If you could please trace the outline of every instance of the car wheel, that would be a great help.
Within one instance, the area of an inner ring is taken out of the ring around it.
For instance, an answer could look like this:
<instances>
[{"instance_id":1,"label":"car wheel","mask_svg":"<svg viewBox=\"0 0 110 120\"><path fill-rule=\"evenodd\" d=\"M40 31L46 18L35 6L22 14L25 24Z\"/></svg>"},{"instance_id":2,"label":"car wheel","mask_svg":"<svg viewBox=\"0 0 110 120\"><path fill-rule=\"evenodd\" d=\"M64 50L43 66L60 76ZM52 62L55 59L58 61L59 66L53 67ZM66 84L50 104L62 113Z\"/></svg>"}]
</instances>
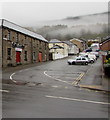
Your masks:
<instances>
[{"instance_id":1,"label":"car wheel","mask_svg":"<svg viewBox=\"0 0 110 120\"><path fill-rule=\"evenodd\" d=\"M72 62L72 65L75 65L75 62Z\"/></svg>"},{"instance_id":2,"label":"car wheel","mask_svg":"<svg viewBox=\"0 0 110 120\"><path fill-rule=\"evenodd\" d=\"M92 59L91 61L92 65L94 62Z\"/></svg>"},{"instance_id":3,"label":"car wheel","mask_svg":"<svg viewBox=\"0 0 110 120\"><path fill-rule=\"evenodd\" d=\"M88 65L88 62L85 62L85 65Z\"/></svg>"},{"instance_id":4,"label":"car wheel","mask_svg":"<svg viewBox=\"0 0 110 120\"><path fill-rule=\"evenodd\" d=\"M71 65L71 63L69 63L67 64Z\"/></svg>"}]
</instances>

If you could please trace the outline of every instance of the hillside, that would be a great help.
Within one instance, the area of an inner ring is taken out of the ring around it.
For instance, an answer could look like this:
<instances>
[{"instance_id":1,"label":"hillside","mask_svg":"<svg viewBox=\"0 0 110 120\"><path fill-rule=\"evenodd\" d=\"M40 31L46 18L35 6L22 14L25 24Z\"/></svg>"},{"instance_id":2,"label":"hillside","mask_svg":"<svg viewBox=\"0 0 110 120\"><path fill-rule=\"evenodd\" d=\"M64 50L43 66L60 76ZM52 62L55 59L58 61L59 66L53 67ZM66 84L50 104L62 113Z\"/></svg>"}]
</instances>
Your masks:
<instances>
[{"instance_id":1,"label":"hillside","mask_svg":"<svg viewBox=\"0 0 110 120\"><path fill-rule=\"evenodd\" d=\"M35 25L37 26L30 27L29 25L28 29L32 29L31 30L36 32L40 34L45 37L45 38L49 40L54 38L62 40L68 40L74 37L82 37L86 39L92 38L96 38L97 36L102 37L104 37L108 35L108 12L103 12L105 13L98 13L90 15L80 16L72 17L68 17L60 20L48 21L40 22Z\"/></svg>"}]
</instances>

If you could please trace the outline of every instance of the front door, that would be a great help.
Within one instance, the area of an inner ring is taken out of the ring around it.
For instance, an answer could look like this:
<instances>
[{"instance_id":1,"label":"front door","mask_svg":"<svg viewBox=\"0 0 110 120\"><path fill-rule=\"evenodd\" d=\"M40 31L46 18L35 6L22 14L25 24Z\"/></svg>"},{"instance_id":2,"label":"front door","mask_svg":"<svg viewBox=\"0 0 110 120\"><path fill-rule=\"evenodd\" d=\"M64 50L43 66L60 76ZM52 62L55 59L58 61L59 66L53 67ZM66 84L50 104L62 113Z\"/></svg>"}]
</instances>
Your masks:
<instances>
[{"instance_id":1,"label":"front door","mask_svg":"<svg viewBox=\"0 0 110 120\"><path fill-rule=\"evenodd\" d=\"M42 62L42 53L39 53L38 56L38 61L41 62Z\"/></svg>"},{"instance_id":2,"label":"front door","mask_svg":"<svg viewBox=\"0 0 110 120\"><path fill-rule=\"evenodd\" d=\"M21 52L17 51L16 52L16 63L20 63L21 61Z\"/></svg>"}]
</instances>

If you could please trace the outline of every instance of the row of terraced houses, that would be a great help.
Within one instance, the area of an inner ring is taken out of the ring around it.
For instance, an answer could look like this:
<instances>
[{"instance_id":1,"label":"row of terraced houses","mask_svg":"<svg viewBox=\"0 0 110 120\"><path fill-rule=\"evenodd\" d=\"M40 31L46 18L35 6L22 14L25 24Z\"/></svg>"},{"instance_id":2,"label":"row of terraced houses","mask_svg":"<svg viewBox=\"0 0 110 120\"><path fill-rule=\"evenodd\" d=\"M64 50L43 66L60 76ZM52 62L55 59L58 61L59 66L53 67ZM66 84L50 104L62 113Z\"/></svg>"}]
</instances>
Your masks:
<instances>
[{"instance_id":1,"label":"row of terraced houses","mask_svg":"<svg viewBox=\"0 0 110 120\"><path fill-rule=\"evenodd\" d=\"M13 66L15 66L21 64L27 64L37 62L45 61L49 60L49 53L48 42L45 38L40 35L26 29L20 26L6 20L2 19L0 21L0 54L0 67Z\"/></svg>"}]
</instances>

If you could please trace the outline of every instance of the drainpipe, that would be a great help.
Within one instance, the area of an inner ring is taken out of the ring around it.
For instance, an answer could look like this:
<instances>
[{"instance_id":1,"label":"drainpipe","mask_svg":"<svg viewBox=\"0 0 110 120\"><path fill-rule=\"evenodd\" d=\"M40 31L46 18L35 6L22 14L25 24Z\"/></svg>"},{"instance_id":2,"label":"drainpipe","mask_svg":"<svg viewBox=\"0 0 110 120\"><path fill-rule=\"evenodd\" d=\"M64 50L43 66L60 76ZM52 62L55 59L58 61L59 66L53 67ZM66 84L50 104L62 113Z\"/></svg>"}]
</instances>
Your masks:
<instances>
[{"instance_id":1,"label":"drainpipe","mask_svg":"<svg viewBox=\"0 0 110 120\"><path fill-rule=\"evenodd\" d=\"M32 38L31 41L31 63L33 63L33 49Z\"/></svg>"},{"instance_id":2,"label":"drainpipe","mask_svg":"<svg viewBox=\"0 0 110 120\"><path fill-rule=\"evenodd\" d=\"M2 28L2 68L3 66L3 25L4 19L2 19L1 30Z\"/></svg>"}]
</instances>

